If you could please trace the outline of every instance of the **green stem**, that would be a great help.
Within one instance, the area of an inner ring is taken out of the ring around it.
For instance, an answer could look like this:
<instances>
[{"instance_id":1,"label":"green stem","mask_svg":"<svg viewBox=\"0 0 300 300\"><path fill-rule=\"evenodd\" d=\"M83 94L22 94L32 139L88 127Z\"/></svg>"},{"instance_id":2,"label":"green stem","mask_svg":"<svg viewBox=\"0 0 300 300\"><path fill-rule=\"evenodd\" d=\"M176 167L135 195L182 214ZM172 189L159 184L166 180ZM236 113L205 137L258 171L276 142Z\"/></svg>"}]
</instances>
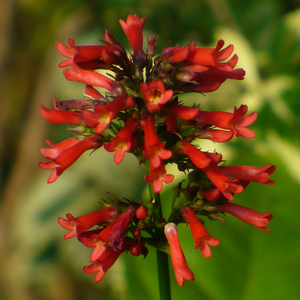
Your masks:
<instances>
[{"instance_id":1,"label":"green stem","mask_svg":"<svg viewBox=\"0 0 300 300\"><path fill-rule=\"evenodd\" d=\"M159 284L159 288L160 300L171 300L171 295L170 278L169 271L168 254L165 253L156 249L157 261L158 276ZM157 209L155 211L154 215L155 219L159 218L159 219L163 218L160 196L160 195L154 193L151 186L149 185L150 196L155 197L155 198L158 205ZM156 228L155 233L156 233L159 240L159 241L166 242L166 238L164 234L164 229L162 228Z\"/></svg>"}]
</instances>

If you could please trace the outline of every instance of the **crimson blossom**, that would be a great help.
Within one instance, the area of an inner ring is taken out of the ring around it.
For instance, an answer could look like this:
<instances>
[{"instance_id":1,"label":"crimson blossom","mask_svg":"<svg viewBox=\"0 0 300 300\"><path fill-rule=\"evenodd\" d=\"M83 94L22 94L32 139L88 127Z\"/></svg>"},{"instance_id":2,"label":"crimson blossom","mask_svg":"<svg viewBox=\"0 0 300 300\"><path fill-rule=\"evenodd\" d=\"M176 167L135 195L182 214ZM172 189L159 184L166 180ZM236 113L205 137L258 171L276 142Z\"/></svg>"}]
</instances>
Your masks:
<instances>
[{"instance_id":1,"label":"crimson blossom","mask_svg":"<svg viewBox=\"0 0 300 300\"><path fill-rule=\"evenodd\" d=\"M235 69L238 59L232 44L224 48L224 40L218 40L214 48L198 48L194 42L182 47L165 47L161 53L156 53L157 38L153 35L144 47L143 30L145 19L131 14L126 21L120 20L120 24L133 50L127 51L107 29L102 40L103 45L77 46L72 38L68 40L68 46L57 42L57 50L67 59L59 64L67 80L85 84L85 98L78 100L54 101L54 109L48 109L41 105L41 113L46 120L55 124L69 124L75 136L57 144L47 141L50 148L42 148L41 152L48 161L39 163L40 168L53 171L47 182L52 183L86 151L94 151L101 148L114 153L114 162L119 165L130 152L137 157L139 164L144 165L147 171L144 178L151 187L153 192L148 202L143 205L137 201L113 199L109 202L101 199L102 209L77 217L67 214L67 219L59 218L58 223L69 232L64 235L64 239L75 237L86 247L93 248L90 258L91 265L84 267L85 273L97 273L94 281L100 281L108 270L123 252L129 251L134 256L147 255L149 246L153 246L159 251L170 254L177 282L181 287L185 280L194 280L194 273L189 269L178 238L177 229L180 223L188 223L195 242L195 249L199 248L204 257L208 258L212 255L209 246L219 246L219 239L210 236L204 226L201 217L208 217L213 220L219 220L228 213L265 231L272 217L270 213L262 214L233 203L235 194L242 192L251 181L271 185L275 183L270 177L277 167L268 164L264 167L227 165L220 153L203 151L197 146L204 138L217 143L229 142L233 137L254 138L256 134L248 128L257 118L257 112L248 113L247 105L235 106L231 112L207 111L197 103L191 108L179 100L182 93L203 93L216 91L227 79L244 80L245 70ZM175 176L168 173L167 164L177 164L178 170L187 174L187 178L175 186L171 214L167 217L162 215L161 206L165 202L160 200L159 194L165 186L175 181ZM104 75L99 70L110 71L110 75Z\"/></svg>"}]
</instances>

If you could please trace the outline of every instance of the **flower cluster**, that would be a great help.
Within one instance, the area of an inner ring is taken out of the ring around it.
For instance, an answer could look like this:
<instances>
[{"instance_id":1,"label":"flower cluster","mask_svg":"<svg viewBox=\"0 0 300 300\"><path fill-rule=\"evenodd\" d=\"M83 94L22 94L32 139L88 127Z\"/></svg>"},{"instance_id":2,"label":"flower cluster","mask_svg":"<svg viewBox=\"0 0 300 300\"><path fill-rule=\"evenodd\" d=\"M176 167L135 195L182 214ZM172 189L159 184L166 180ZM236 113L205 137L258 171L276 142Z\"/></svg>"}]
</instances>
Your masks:
<instances>
[{"instance_id":1,"label":"flower cluster","mask_svg":"<svg viewBox=\"0 0 300 300\"><path fill-rule=\"evenodd\" d=\"M180 171L188 173L187 180L178 184L174 189L173 209L169 217L158 221L155 217L153 200L149 200L148 208L133 201L123 201L116 200L114 205L103 200L103 209L75 218L69 213L66 219L59 218L59 224L64 228L71 231L63 237L68 238L76 236L83 245L94 248L90 258L92 265L83 268L86 273L97 273L94 281L99 281L123 251L129 251L133 255L147 254L146 245L151 245L170 254L178 285L183 285L184 279L193 281L194 275L188 267L177 236L177 224L188 222L195 242L195 248L199 248L204 257L208 258L212 254L209 246L218 246L219 240L210 236L198 216L207 216L212 219L220 219L224 213L228 213L265 231L272 214L261 214L233 203L235 193L241 193L250 182L275 184L269 177L277 168L269 164L264 167L240 166L226 166L221 154L201 151L196 143L203 139L208 139L214 142L223 143L235 137L254 138L255 134L247 127L255 121L258 115L254 112L247 114L248 109L246 105L233 108L233 112L211 111L204 111L197 105L190 107L184 105L179 98L182 93L202 93L215 91L227 79L243 80L245 73L243 69L234 69L239 58L232 54L234 49L232 44L223 49L224 41L219 40L215 48L198 48L194 42L182 47L166 47L160 54L156 54L157 38L153 35L147 42L146 52L143 46L143 29L145 18L140 18L136 15L129 15L126 21L120 20L120 24L128 39L133 52L127 52L112 34L107 30L102 41L104 45L90 46L76 46L73 39L69 39L67 46L57 42L57 49L67 59L59 64L67 80L76 81L85 84L85 98L78 100L54 101L54 110L41 106L41 113L46 120L55 124L71 124L74 137L57 144L47 141L50 148L42 148L42 153L49 161L38 164L42 169L54 170L47 181L51 184L86 151L103 147L107 152L114 152L114 162L119 165L127 152L135 155L141 164L145 165L148 171L144 178L156 194L162 191L163 183L168 184L174 181L174 174L167 174L166 165L174 162ZM169 247L156 244L157 236L154 229L158 226L164 226L164 231ZM141 235L145 232L152 237L145 238Z\"/></svg>"}]
</instances>

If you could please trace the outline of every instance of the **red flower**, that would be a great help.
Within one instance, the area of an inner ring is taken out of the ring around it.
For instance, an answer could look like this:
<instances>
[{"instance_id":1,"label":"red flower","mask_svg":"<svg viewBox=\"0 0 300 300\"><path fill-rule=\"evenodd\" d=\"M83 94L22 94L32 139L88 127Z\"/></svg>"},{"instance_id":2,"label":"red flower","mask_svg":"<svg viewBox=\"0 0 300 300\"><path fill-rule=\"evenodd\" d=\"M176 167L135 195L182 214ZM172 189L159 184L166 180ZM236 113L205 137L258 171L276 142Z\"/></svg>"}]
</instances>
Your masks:
<instances>
[{"instance_id":1,"label":"red flower","mask_svg":"<svg viewBox=\"0 0 300 300\"><path fill-rule=\"evenodd\" d=\"M165 90L165 88L163 82L159 80L152 80L148 86L145 82L140 84L140 89L144 99L147 103L146 104L147 108L152 111L156 111L161 110L164 106L164 104L168 102L172 97L173 95L173 91L171 90Z\"/></svg>"},{"instance_id":2,"label":"red flower","mask_svg":"<svg viewBox=\"0 0 300 300\"><path fill-rule=\"evenodd\" d=\"M197 168L202 169L206 167L210 164L211 160L207 155L207 154L201 151L186 141L180 140L177 144L180 148L182 153L186 154L195 165Z\"/></svg>"},{"instance_id":3,"label":"red flower","mask_svg":"<svg viewBox=\"0 0 300 300\"><path fill-rule=\"evenodd\" d=\"M174 175L170 174L166 174L166 171L163 163L162 163L156 168L155 168L151 166L150 169L150 173L144 177L144 178L147 183L151 183L152 181L152 186L153 190L155 193L159 193L162 189L162 182L168 184L174 181Z\"/></svg>"},{"instance_id":4,"label":"red flower","mask_svg":"<svg viewBox=\"0 0 300 300\"><path fill-rule=\"evenodd\" d=\"M181 105L174 105L176 106L171 106L169 109L170 111L183 120L187 120L187 121L196 119L199 113L200 109L198 108L194 108L188 107Z\"/></svg>"},{"instance_id":5,"label":"red flower","mask_svg":"<svg viewBox=\"0 0 300 300\"><path fill-rule=\"evenodd\" d=\"M72 70L70 69L64 69L63 71L63 75L64 73L66 79L71 81L75 81L83 83L87 85L100 87L105 89L109 91L111 94L115 95L120 94L121 90L121 87L116 81L109 78L95 71L82 69L78 65L73 63L71 66Z\"/></svg>"},{"instance_id":6,"label":"red flower","mask_svg":"<svg viewBox=\"0 0 300 300\"><path fill-rule=\"evenodd\" d=\"M140 19L137 15L130 15L127 17L126 24L123 20L119 20L119 22L123 30L126 35L130 45L132 48L134 52L134 56L139 59L140 58L145 60L146 56L143 50L143 33L142 33L145 20L145 17Z\"/></svg>"},{"instance_id":7,"label":"red flower","mask_svg":"<svg viewBox=\"0 0 300 300\"><path fill-rule=\"evenodd\" d=\"M202 169L204 171L211 181L224 196L229 200L234 200L232 194L239 193L243 192L243 186L239 184L239 180L232 180L213 163L208 166Z\"/></svg>"},{"instance_id":8,"label":"red flower","mask_svg":"<svg viewBox=\"0 0 300 300\"><path fill-rule=\"evenodd\" d=\"M125 125L111 141L111 142L107 143L103 145L106 151L111 152L116 151L114 157L114 161L117 165L118 164L122 161L124 157L126 152L128 152L131 148L131 139L132 133L136 130L138 126L138 122L135 118L129 117L126 121Z\"/></svg>"},{"instance_id":9,"label":"red flower","mask_svg":"<svg viewBox=\"0 0 300 300\"><path fill-rule=\"evenodd\" d=\"M104 229L97 234L93 232L90 233L88 232L77 236L81 243L87 247L95 247L90 257L90 261L96 261L104 252L110 245L115 251L121 250L123 246L124 240L124 234L126 230L128 224L135 215L135 211L133 207L128 207L119 217Z\"/></svg>"},{"instance_id":10,"label":"red flower","mask_svg":"<svg viewBox=\"0 0 300 300\"><path fill-rule=\"evenodd\" d=\"M223 211L232 215L246 223L253 225L262 230L266 232L270 231L270 229L266 229L265 227L267 226L269 221L274 217L269 213L262 214L251 209L232 203L226 203L220 206Z\"/></svg>"},{"instance_id":11,"label":"red flower","mask_svg":"<svg viewBox=\"0 0 300 300\"><path fill-rule=\"evenodd\" d=\"M219 40L215 48L197 48L195 43L182 48L178 47L173 48L169 47L164 49L161 56L161 60L173 63L181 62L183 66L181 71L176 74L176 78L181 81L188 84L183 85L182 90L186 92L210 92L215 90L228 78L242 80L245 74L245 71L241 69L232 70L237 65L238 57L235 55L227 61L223 62L229 58L233 51L233 46L231 45L221 51L221 49L224 45L224 40Z\"/></svg>"},{"instance_id":12,"label":"red flower","mask_svg":"<svg viewBox=\"0 0 300 300\"><path fill-rule=\"evenodd\" d=\"M164 144L160 142L160 141L156 132L153 116L149 115L147 116L141 120L140 125L142 129L144 132L144 145L145 149L143 152L144 157L149 159L152 168L156 168L161 164L161 160L166 160L172 157L172 151L168 150L166 150Z\"/></svg>"},{"instance_id":13,"label":"red flower","mask_svg":"<svg viewBox=\"0 0 300 300\"><path fill-rule=\"evenodd\" d=\"M114 100L105 105L99 104L95 105L94 110L94 112L93 112L89 110L84 110L83 113L84 120L88 127L95 128L95 132L100 135L107 127L115 117L118 112L123 108L126 102L127 96L123 94L122 94L118 96L117 96Z\"/></svg>"},{"instance_id":14,"label":"red flower","mask_svg":"<svg viewBox=\"0 0 300 300\"><path fill-rule=\"evenodd\" d=\"M163 50L160 56L161 60L166 61L173 63L181 62L185 61L189 53L191 46L192 45L188 45L184 47L167 47L164 49Z\"/></svg>"},{"instance_id":15,"label":"red flower","mask_svg":"<svg viewBox=\"0 0 300 300\"><path fill-rule=\"evenodd\" d=\"M112 206L108 207L86 214L75 218L70 214L66 214L67 220L59 217L58 220L59 225L63 228L71 231L64 235L63 239L68 239L77 235L85 231L102 222L107 222L111 223L116 219L117 215L118 208Z\"/></svg>"},{"instance_id":16,"label":"red flower","mask_svg":"<svg viewBox=\"0 0 300 300\"><path fill-rule=\"evenodd\" d=\"M41 113L44 118L48 121L54 124L76 124L83 123L82 116L82 114L78 112L64 111L59 110L55 109L48 109L41 105L40 108ZM57 103L55 101L57 101L55 98L53 103Z\"/></svg>"},{"instance_id":17,"label":"red flower","mask_svg":"<svg viewBox=\"0 0 300 300\"><path fill-rule=\"evenodd\" d=\"M244 181L249 181L262 183L267 184L275 184L275 181L269 179L269 176L276 170L276 166L270 166L270 164L267 164L266 166L262 168L251 166L222 166L221 169L228 176L243 180Z\"/></svg>"},{"instance_id":18,"label":"red flower","mask_svg":"<svg viewBox=\"0 0 300 300\"><path fill-rule=\"evenodd\" d=\"M46 141L48 145L53 148L42 148L41 153L51 161L45 162L40 162L39 165L40 168L50 170L55 170L48 179L48 183L52 183L86 151L92 149L96 149L100 147L100 139L98 135L93 135L82 141L77 140L70 138L58 144L55 144L49 141Z\"/></svg>"},{"instance_id":19,"label":"red flower","mask_svg":"<svg viewBox=\"0 0 300 300\"><path fill-rule=\"evenodd\" d=\"M86 266L83 269L84 272L88 274L97 273L97 274L94 279L95 282L99 282L104 276L108 270L115 262L118 258L124 251L129 250L130 244L126 239L125 239L124 243L121 249L116 251L114 248L111 248L106 251L95 261L94 261L92 265Z\"/></svg>"},{"instance_id":20,"label":"red flower","mask_svg":"<svg viewBox=\"0 0 300 300\"><path fill-rule=\"evenodd\" d=\"M74 63L80 63L85 62L102 59L106 63L110 64L116 62L114 55L121 56L122 48L119 46L96 46L98 45L92 46L75 46L75 43L73 39L68 39L68 43L70 47L66 46L59 42L56 45L57 49L60 53L62 55L68 59L60 63L58 67L66 67L71 65Z\"/></svg>"},{"instance_id":21,"label":"red flower","mask_svg":"<svg viewBox=\"0 0 300 300\"><path fill-rule=\"evenodd\" d=\"M211 255L211 251L208 245L215 246L219 245L219 240L210 236L204 227L201 222L197 217L195 213L190 207L187 206L183 208L182 213L183 218L189 223L192 235L195 241L195 249L199 248L201 252L204 257L209 258Z\"/></svg>"},{"instance_id":22,"label":"red flower","mask_svg":"<svg viewBox=\"0 0 300 300\"><path fill-rule=\"evenodd\" d=\"M238 109L234 106L234 112L232 113L216 111L214 112L208 112L200 111L199 114L197 127L200 127L208 125L212 125L223 129L227 129L232 131L237 137L241 136L249 138L254 138L255 134L250 130L244 127L250 126L257 118L257 114L258 113L254 112L246 116L243 116L247 113L248 107L245 105L241 105Z\"/></svg>"},{"instance_id":23,"label":"red flower","mask_svg":"<svg viewBox=\"0 0 300 300\"><path fill-rule=\"evenodd\" d=\"M232 131L228 131L212 129L199 129L195 132L197 132L197 137L199 138L208 139L214 142L222 143L225 142L229 141L233 136L234 135Z\"/></svg>"},{"instance_id":24,"label":"red flower","mask_svg":"<svg viewBox=\"0 0 300 300\"><path fill-rule=\"evenodd\" d=\"M194 281L194 275L192 271L188 268L186 260L179 242L178 236L177 229L176 225L173 223L169 223L165 225L164 230L165 235L169 243L170 247L170 251L171 259L177 282L178 282L179 286L183 286L184 284L184 279Z\"/></svg>"}]
</instances>

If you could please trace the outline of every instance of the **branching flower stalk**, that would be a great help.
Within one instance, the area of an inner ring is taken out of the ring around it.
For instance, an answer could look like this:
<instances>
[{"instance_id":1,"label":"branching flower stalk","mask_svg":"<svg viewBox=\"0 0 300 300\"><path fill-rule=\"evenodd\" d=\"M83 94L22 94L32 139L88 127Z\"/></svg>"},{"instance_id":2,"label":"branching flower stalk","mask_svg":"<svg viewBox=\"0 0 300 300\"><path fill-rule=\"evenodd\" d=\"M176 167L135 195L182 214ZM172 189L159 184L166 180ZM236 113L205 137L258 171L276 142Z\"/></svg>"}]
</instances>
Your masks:
<instances>
[{"instance_id":1,"label":"branching flower stalk","mask_svg":"<svg viewBox=\"0 0 300 300\"><path fill-rule=\"evenodd\" d=\"M74 136L57 144L47 141L50 148L42 148L41 152L49 161L38 163L41 168L53 171L47 182L52 183L86 151L94 151L102 147L109 152L114 152L114 162L119 165L127 152L136 156L140 164L145 166L148 171L144 178L152 190L148 203L144 205L137 201L113 199L109 201L102 200L100 210L77 217L67 214L66 219L58 218L58 223L69 232L64 235L64 239L75 237L85 246L93 249L90 258L91 265L82 268L85 273L96 273L95 282L100 281L108 270L124 251L134 256L147 255L149 246L155 247L159 252L170 254L175 276L179 285L183 286L185 280L194 280L194 274L188 266L177 235L178 223L188 223L197 247L205 258L211 257L210 246L219 246L219 240L206 231L201 218L206 217L212 220L221 220L224 214L228 213L264 231L270 231L266 227L272 218L270 213L261 214L232 202L236 193L241 193L251 181L271 185L276 183L268 177L277 169L269 164L264 167L227 165L221 154L213 152L204 152L197 146L202 138L218 143L226 143L234 137L254 138L255 134L248 128L257 118L256 111L247 115L247 106L234 107L232 112L214 111L205 111L196 104L192 107L184 106L179 97L184 93L203 93L216 91L226 79L242 80L246 72L242 69L234 69L238 60L237 54L232 56L234 48L231 44L223 49L224 41L219 40L215 48L198 48L194 42L182 47L166 47L160 54L156 53L157 39L154 35L149 39L145 52L143 46L143 29L145 18L140 18L136 15L129 15L126 21L119 20L133 50L129 53L108 30L104 33L103 45L89 46L76 46L73 39L68 39L68 46L57 42L57 49L66 59L59 64L67 80L75 81L85 84L85 97L80 100L54 101L54 110L41 106L41 113L47 121L56 124L69 124ZM166 203L159 196L164 184L171 184L175 179L173 174L167 174L166 164L176 164L179 170L188 176L174 188L172 203ZM164 282L163 287L168 291L161 291L161 299L171 299L168 283ZM169 216L161 215L161 205L173 205ZM95 70L105 70L101 74Z\"/></svg>"}]
</instances>

